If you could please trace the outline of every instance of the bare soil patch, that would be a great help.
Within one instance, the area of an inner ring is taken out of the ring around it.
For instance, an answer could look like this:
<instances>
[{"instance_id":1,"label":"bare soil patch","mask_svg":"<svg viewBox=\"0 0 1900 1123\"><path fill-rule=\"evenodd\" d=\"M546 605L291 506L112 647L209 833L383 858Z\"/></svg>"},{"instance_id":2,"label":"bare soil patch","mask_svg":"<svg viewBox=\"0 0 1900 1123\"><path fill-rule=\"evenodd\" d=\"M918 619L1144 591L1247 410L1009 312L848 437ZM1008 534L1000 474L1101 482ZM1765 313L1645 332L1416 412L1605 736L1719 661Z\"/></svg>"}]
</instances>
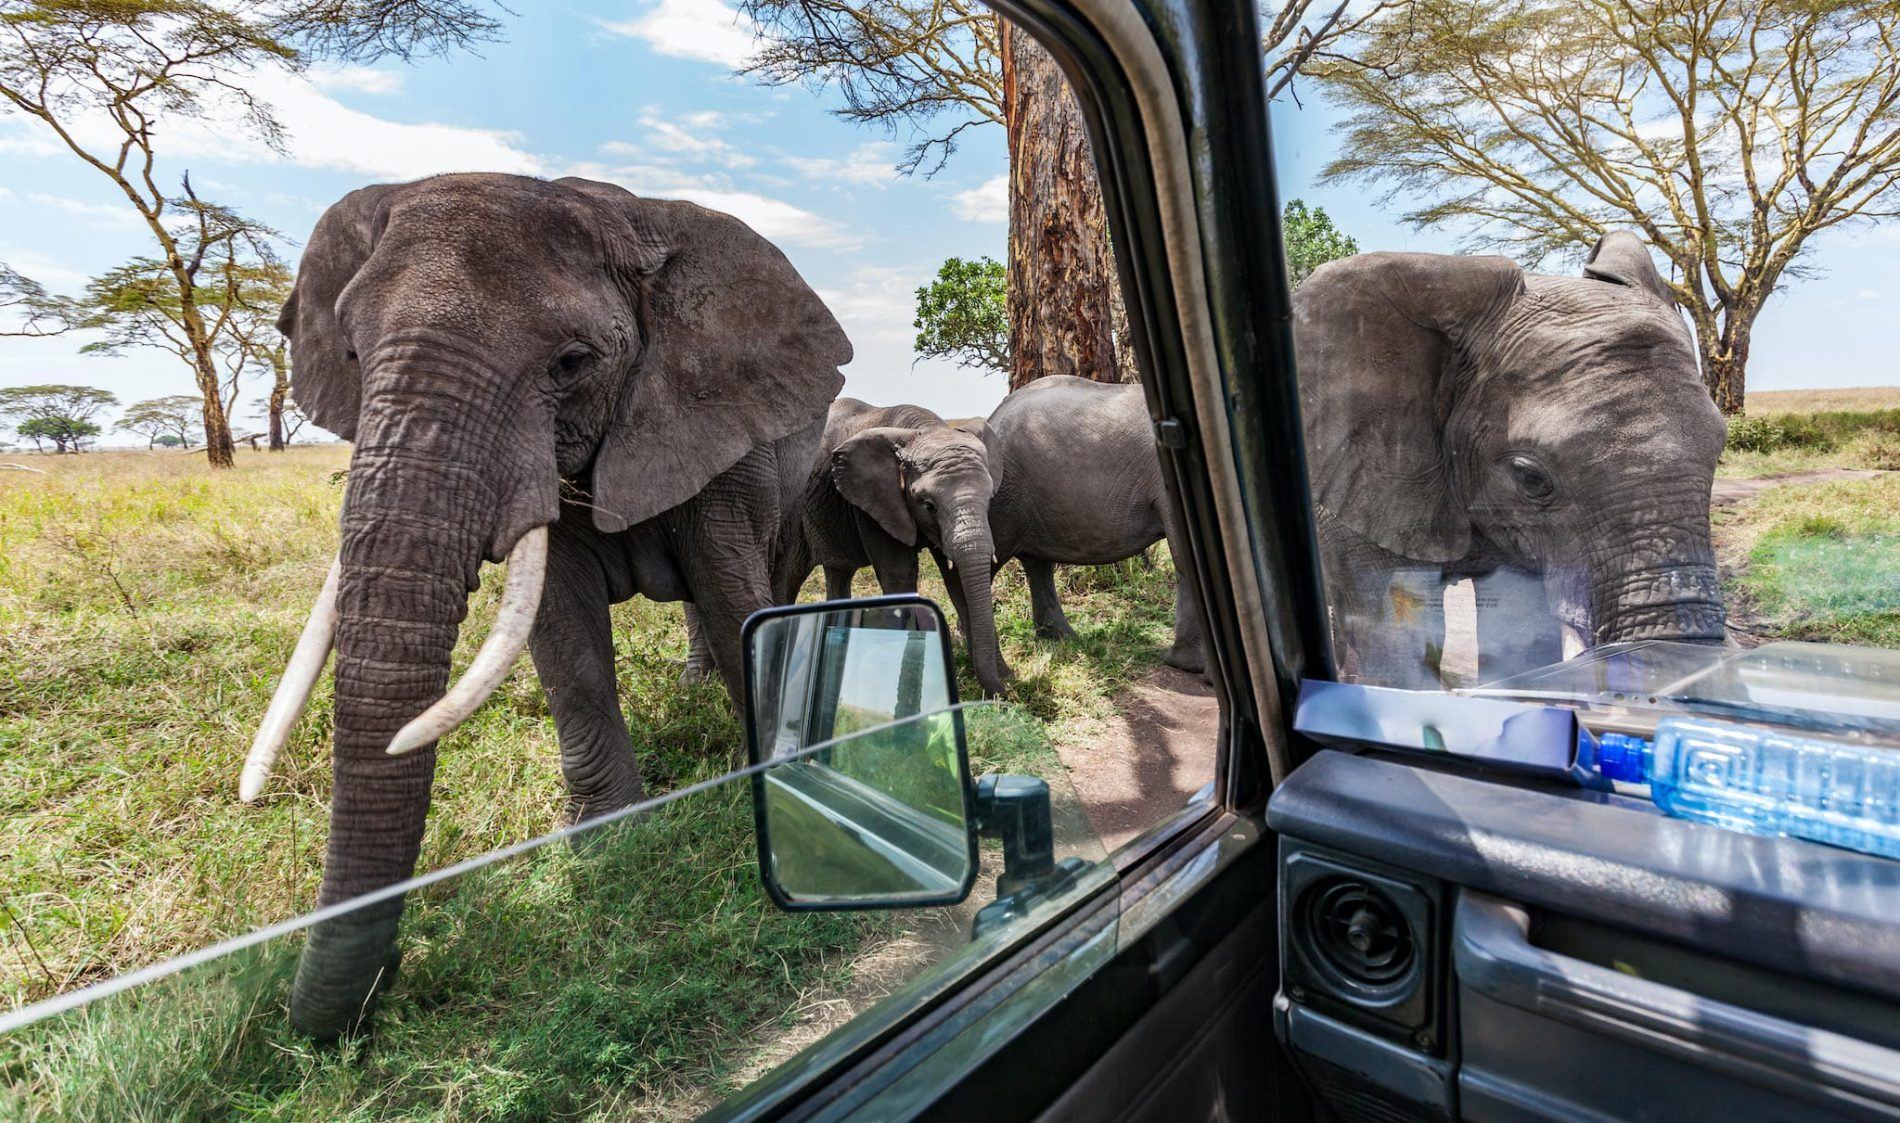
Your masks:
<instances>
[{"instance_id":1,"label":"bare soil patch","mask_svg":"<svg viewBox=\"0 0 1900 1123\"><path fill-rule=\"evenodd\" d=\"M1209 685L1199 676L1160 666L1127 688L1117 701L1117 714L1105 720L1078 721L1057 732L1056 745L1079 800L1103 845L1111 852L1185 806L1214 776L1214 757L1219 721L1219 703Z\"/></svg>"}]
</instances>

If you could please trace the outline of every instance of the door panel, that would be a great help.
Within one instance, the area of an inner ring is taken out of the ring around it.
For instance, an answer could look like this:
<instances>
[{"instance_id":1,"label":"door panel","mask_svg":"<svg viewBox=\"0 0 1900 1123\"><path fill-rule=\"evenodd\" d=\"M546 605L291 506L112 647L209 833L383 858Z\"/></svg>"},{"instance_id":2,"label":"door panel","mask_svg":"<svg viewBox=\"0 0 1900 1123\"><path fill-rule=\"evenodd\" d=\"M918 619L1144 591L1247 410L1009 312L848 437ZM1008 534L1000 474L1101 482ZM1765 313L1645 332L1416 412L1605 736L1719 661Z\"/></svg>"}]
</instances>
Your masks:
<instances>
[{"instance_id":1,"label":"door panel","mask_svg":"<svg viewBox=\"0 0 1900 1123\"><path fill-rule=\"evenodd\" d=\"M1900 1022L1900 872L1896 863L1797 840L1754 837L1664 817L1647 804L1607 793L1506 783L1391 759L1328 751L1316 755L1276 792L1268 811L1287 856L1317 844L1380 873L1448 886L1446 916L1414 931L1420 960L1448 973L1456 1012L1442 1065L1427 1064L1427 1051L1350 1026L1356 1011L1376 1013L1363 988L1319 995L1288 987L1280 1029L1302 1070L1348 1094L1382 1085L1386 1104L1409 1101L1419 1111L1451 1105L1464 1118L1856 1118L1900 1115L1900 1062L1891 1028ZM1283 899L1283 962L1311 953L1294 917L1305 903ZM1362 1078L1357 1086L1338 1080L1342 1066ZM1408 1084L1395 1078L1407 1070L1428 1078Z\"/></svg>"}]
</instances>

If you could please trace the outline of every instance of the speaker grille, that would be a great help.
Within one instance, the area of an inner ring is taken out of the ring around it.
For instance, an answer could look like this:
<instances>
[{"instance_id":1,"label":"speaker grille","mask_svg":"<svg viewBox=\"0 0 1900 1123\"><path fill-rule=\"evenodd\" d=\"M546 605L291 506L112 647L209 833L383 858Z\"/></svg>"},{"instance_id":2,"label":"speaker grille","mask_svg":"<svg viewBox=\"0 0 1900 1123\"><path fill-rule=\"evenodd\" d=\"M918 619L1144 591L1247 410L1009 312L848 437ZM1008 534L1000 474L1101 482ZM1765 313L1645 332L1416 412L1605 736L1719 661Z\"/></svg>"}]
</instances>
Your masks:
<instances>
[{"instance_id":1,"label":"speaker grille","mask_svg":"<svg viewBox=\"0 0 1900 1123\"><path fill-rule=\"evenodd\" d=\"M1404 980L1411 971L1416 954L1409 928L1395 903L1378 889L1362 881L1348 878L1324 882L1309 895L1306 924L1312 947L1321 958L1348 981L1374 989L1382 989Z\"/></svg>"}]
</instances>

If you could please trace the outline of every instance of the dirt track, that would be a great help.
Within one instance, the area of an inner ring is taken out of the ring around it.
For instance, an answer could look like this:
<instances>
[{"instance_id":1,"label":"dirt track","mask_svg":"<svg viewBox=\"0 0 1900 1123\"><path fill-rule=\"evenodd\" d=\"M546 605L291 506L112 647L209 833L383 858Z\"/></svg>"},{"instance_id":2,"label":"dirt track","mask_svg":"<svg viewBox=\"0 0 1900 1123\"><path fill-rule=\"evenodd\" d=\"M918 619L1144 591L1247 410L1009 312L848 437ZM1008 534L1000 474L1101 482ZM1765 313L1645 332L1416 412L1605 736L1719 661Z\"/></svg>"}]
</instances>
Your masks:
<instances>
[{"instance_id":1,"label":"dirt track","mask_svg":"<svg viewBox=\"0 0 1900 1123\"><path fill-rule=\"evenodd\" d=\"M1218 701L1202 678L1161 666L1122 693L1115 718L1078 725L1063 732L1057 747L1083 806L1104 846L1112 851L1184 806L1214 776L1213 757L1219 721Z\"/></svg>"}]
</instances>

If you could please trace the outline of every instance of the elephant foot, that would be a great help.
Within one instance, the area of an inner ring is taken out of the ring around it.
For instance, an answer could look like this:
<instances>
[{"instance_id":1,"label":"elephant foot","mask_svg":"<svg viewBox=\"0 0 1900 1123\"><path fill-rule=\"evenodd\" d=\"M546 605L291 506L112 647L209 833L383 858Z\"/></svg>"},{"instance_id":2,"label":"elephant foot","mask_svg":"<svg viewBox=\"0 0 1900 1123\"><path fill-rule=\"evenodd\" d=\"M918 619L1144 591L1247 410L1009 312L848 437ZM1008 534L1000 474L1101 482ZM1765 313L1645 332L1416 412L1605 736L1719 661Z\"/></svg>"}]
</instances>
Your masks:
<instances>
[{"instance_id":1,"label":"elephant foot","mask_svg":"<svg viewBox=\"0 0 1900 1123\"><path fill-rule=\"evenodd\" d=\"M1036 625L1036 634L1039 639L1067 642L1077 640L1078 634L1064 618L1052 621L1040 622Z\"/></svg>"},{"instance_id":2,"label":"elephant foot","mask_svg":"<svg viewBox=\"0 0 1900 1123\"><path fill-rule=\"evenodd\" d=\"M678 686L693 686L714 680L717 673L716 668L710 664L697 664L689 662L683 668L678 679Z\"/></svg>"},{"instance_id":3,"label":"elephant foot","mask_svg":"<svg viewBox=\"0 0 1900 1123\"><path fill-rule=\"evenodd\" d=\"M1207 668L1203 650L1197 645L1186 647L1177 644L1164 654L1163 660L1167 665L1192 674L1203 674Z\"/></svg>"},{"instance_id":4,"label":"elephant foot","mask_svg":"<svg viewBox=\"0 0 1900 1123\"><path fill-rule=\"evenodd\" d=\"M291 989L290 1020L293 1029L323 1046L366 1033L380 998L394 980L400 965L401 951L395 938L401 911L401 898L360 909L366 916L347 915L323 922L311 928Z\"/></svg>"}]
</instances>

